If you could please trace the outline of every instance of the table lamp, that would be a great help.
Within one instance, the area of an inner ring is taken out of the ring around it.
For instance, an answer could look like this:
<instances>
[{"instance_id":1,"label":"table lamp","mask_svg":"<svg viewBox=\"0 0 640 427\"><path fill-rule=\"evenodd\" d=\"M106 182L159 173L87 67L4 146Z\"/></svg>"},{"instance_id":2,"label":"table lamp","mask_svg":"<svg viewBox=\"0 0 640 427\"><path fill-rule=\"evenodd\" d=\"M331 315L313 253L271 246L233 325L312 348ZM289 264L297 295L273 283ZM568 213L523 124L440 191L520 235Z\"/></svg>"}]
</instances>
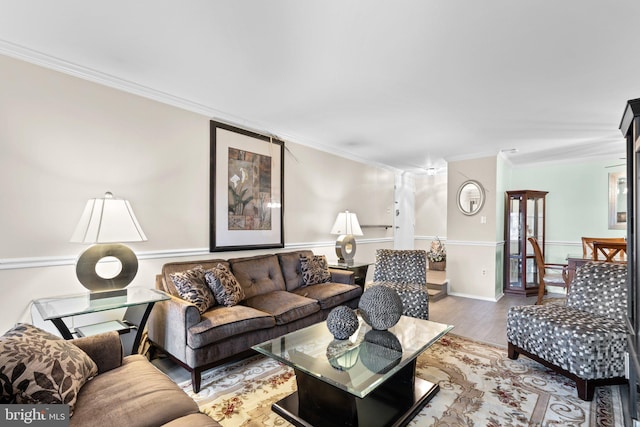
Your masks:
<instances>
[{"instance_id":1,"label":"table lamp","mask_svg":"<svg viewBox=\"0 0 640 427\"><path fill-rule=\"evenodd\" d=\"M347 210L344 212L340 212L337 217L330 233L340 235L336 241L335 248L339 263L352 264L356 249L356 241L354 236L363 236L356 214Z\"/></svg>"},{"instance_id":2,"label":"table lamp","mask_svg":"<svg viewBox=\"0 0 640 427\"><path fill-rule=\"evenodd\" d=\"M81 218L71 238L71 242L94 244L79 256L76 266L76 274L82 285L90 291L90 299L106 298L126 295L126 287L137 274L138 266L138 260L134 252L121 242L139 242L147 239L138 222L128 201L124 199L115 198L112 193L106 192L104 198L90 199L87 203ZM115 257L120 263L120 271L113 277L101 277L96 270L96 265L106 257Z\"/></svg>"}]
</instances>

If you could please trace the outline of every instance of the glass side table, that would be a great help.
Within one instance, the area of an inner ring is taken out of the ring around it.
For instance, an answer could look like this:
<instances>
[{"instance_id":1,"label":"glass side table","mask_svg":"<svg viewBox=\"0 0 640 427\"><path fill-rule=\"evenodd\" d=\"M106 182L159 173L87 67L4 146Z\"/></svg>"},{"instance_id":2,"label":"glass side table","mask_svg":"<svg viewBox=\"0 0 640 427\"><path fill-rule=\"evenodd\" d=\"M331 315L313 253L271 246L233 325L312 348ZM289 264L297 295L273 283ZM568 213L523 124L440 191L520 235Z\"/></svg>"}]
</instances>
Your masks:
<instances>
[{"instance_id":1,"label":"glass side table","mask_svg":"<svg viewBox=\"0 0 640 427\"><path fill-rule=\"evenodd\" d=\"M164 293L154 289L138 287L128 287L126 296L90 300L90 293L86 293L50 298L45 298L34 300L34 304L43 319L52 321L64 339L73 339L73 334L69 329L63 319L69 317L123 308L127 308L122 321L108 321L76 328L75 333L80 336L85 336L115 330L122 334L126 334L135 329L136 333L130 348L126 345L130 339L123 339L123 345L126 354L133 354L137 353L148 317L153 307L156 302L171 299Z\"/></svg>"},{"instance_id":2,"label":"glass side table","mask_svg":"<svg viewBox=\"0 0 640 427\"><path fill-rule=\"evenodd\" d=\"M354 282L358 285L364 289L367 274L369 265L374 263L361 262L345 263L340 263L336 262L334 263L328 263L328 267L331 268L352 271L354 274Z\"/></svg>"}]
</instances>

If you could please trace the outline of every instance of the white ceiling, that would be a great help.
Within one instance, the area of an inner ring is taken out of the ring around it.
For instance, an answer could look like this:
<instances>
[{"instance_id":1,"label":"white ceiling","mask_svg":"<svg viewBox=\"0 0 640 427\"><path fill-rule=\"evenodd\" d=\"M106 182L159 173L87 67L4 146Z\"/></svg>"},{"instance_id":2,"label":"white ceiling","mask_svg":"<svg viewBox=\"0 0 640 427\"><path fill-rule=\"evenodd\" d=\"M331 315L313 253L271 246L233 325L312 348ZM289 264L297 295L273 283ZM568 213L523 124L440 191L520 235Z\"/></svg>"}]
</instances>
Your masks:
<instances>
[{"instance_id":1,"label":"white ceiling","mask_svg":"<svg viewBox=\"0 0 640 427\"><path fill-rule=\"evenodd\" d=\"M399 0L286 0L138 0L134 1L38 0L0 0L0 52L107 83L207 114L218 119L354 158L414 172L446 166L446 161L497 154L502 149L518 149L516 154L506 154L514 165L579 158L624 158L624 143L618 127L627 100L640 97L640 57L637 44L640 0L567 0Z\"/></svg>"}]
</instances>

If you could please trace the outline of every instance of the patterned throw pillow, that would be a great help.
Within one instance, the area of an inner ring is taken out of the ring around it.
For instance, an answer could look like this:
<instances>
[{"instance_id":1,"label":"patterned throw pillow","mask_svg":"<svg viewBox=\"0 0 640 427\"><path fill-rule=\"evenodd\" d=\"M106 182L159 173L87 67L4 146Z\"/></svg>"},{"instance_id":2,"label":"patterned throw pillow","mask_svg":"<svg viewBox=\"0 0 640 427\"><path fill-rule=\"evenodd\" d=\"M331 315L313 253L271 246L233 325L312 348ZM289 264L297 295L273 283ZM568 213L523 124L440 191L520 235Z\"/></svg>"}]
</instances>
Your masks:
<instances>
[{"instance_id":1,"label":"patterned throw pillow","mask_svg":"<svg viewBox=\"0 0 640 427\"><path fill-rule=\"evenodd\" d=\"M303 281L303 286L315 284L326 283L331 281L331 276L326 258L324 255L316 255L311 257L301 257L301 270Z\"/></svg>"},{"instance_id":2,"label":"patterned throw pillow","mask_svg":"<svg viewBox=\"0 0 640 427\"><path fill-rule=\"evenodd\" d=\"M220 304L229 307L236 305L246 297L243 289L229 269L222 264L218 264L215 268L206 271L205 276L206 281L211 290L212 290L216 300Z\"/></svg>"},{"instance_id":3,"label":"patterned throw pillow","mask_svg":"<svg viewBox=\"0 0 640 427\"><path fill-rule=\"evenodd\" d=\"M200 266L196 266L192 270L188 270L171 274L170 276L181 298L194 304L201 314L211 307L215 306L216 301L211 291L205 282L205 270Z\"/></svg>"},{"instance_id":4,"label":"patterned throw pillow","mask_svg":"<svg viewBox=\"0 0 640 427\"><path fill-rule=\"evenodd\" d=\"M23 404L68 404L72 415L79 390L90 379L98 374L98 368L92 359L83 351L71 343L29 324L19 324L0 337L0 387L2 391L0 403Z\"/></svg>"}]
</instances>

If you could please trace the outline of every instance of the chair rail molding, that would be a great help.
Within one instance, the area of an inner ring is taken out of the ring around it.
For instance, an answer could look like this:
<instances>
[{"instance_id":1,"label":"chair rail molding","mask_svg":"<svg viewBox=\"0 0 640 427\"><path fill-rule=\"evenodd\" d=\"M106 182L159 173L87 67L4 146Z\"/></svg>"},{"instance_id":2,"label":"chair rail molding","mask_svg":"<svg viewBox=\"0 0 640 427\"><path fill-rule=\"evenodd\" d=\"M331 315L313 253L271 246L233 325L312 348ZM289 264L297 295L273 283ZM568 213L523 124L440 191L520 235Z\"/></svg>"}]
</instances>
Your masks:
<instances>
[{"instance_id":1,"label":"chair rail molding","mask_svg":"<svg viewBox=\"0 0 640 427\"><path fill-rule=\"evenodd\" d=\"M503 241L475 241L453 240L447 240L447 245L452 246L471 246L494 247L499 247L504 246L505 242Z\"/></svg>"},{"instance_id":2,"label":"chair rail molding","mask_svg":"<svg viewBox=\"0 0 640 427\"><path fill-rule=\"evenodd\" d=\"M34 257L10 258L0 259L0 270L35 268L69 265L75 265L78 257L76 254L72 256L50 256ZM171 258L191 256L200 256L209 254L208 248L200 249L182 249L164 250L144 252L137 252L136 255L139 260L152 259Z\"/></svg>"},{"instance_id":3,"label":"chair rail molding","mask_svg":"<svg viewBox=\"0 0 640 427\"><path fill-rule=\"evenodd\" d=\"M75 265L78 257L76 254L71 256L48 256L36 257L8 258L0 259L0 270L36 268L70 265ZM175 249L139 252L135 253L139 260L162 259L178 258L185 257L199 257L212 255L208 248L189 248L185 249ZM332 248L336 245L334 240L329 242L305 242L285 244L284 250L295 250L319 248L323 248L327 247ZM394 238L383 238L358 239L358 244L363 245L367 244L392 243Z\"/></svg>"}]
</instances>

